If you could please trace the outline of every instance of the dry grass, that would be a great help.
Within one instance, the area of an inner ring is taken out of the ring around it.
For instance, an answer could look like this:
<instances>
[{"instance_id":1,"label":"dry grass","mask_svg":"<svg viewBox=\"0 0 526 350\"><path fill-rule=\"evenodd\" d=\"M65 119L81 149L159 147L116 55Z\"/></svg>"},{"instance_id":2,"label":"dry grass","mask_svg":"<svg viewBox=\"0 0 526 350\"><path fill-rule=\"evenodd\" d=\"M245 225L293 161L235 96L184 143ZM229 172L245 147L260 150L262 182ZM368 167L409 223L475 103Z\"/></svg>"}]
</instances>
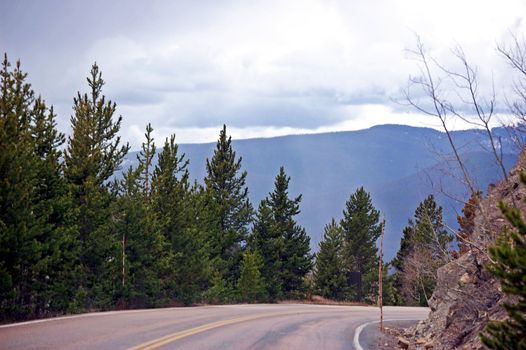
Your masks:
<instances>
[{"instance_id":1,"label":"dry grass","mask_svg":"<svg viewBox=\"0 0 526 350\"><path fill-rule=\"evenodd\" d=\"M309 298L301 300L282 300L277 303L280 304L289 304L293 303L300 304L306 304L325 305L329 305L352 306L372 306L365 303L355 302L343 301L339 301L327 299L320 296L314 295Z\"/></svg>"}]
</instances>

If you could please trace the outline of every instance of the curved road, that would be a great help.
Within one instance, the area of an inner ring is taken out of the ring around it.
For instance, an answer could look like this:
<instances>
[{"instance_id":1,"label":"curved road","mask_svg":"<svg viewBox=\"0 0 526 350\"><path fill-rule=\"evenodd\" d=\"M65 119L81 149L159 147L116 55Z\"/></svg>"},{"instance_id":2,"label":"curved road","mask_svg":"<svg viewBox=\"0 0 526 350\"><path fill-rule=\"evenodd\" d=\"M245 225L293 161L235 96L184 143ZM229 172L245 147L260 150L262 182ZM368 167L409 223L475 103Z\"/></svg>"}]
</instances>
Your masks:
<instances>
[{"instance_id":1,"label":"curved road","mask_svg":"<svg viewBox=\"0 0 526 350\"><path fill-rule=\"evenodd\" d=\"M289 304L275 304L271 305L239 305L174 308L95 313L38 321L0 326L0 349L203 349L351 349L355 329L366 322L378 319L379 313L378 308L358 306L336 306ZM428 316L428 308L384 307L384 319L422 319Z\"/></svg>"}]
</instances>

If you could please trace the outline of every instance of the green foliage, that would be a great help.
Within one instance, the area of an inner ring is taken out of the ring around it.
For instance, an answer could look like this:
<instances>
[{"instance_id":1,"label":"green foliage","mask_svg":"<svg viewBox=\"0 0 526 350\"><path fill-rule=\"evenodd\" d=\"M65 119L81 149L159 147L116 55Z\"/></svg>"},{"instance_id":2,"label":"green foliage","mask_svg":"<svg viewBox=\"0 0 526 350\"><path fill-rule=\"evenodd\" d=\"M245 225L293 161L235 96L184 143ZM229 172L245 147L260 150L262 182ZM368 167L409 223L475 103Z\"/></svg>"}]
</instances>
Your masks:
<instances>
[{"instance_id":1,"label":"green foliage","mask_svg":"<svg viewBox=\"0 0 526 350\"><path fill-rule=\"evenodd\" d=\"M243 246L248 234L248 226L252 220L253 209L248 198L248 189L246 185L246 171L241 172L241 157L237 158L231 144L231 137L227 137L226 126L223 126L212 159L207 161L206 168L207 174L204 180L209 198L207 207L208 214L216 218L215 224L211 229L209 238L212 257L215 269L220 272L226 282L233 286L239 275L239 266L242 254Z\"/></svg>"},{"instance_id":2,"label":"green foliage","mask_svg":"<svg viewBox=\"0 0 526 350\"><path fill-rule=\"evenodd\" d=\"M101 93L104 83L98 66L94 64L87 80L91 91L83 95L79 93L74 100L74 114L71 119L72 129L72 136L68 138L68 143L65 155L65 177L69 184L74 206L78 213L78 231L80 243L80 260L83 273L81 283L87 293L86 306L108 308L112 305L118 282L118 263L117 259L119 248L117 237L111 234L110 219L110 208L116 197L110 193L108 181L117 169L129 149L128 145L120 146L120 139L117 135L123 117L114 118L116 104L107 100Z\"/></svg>"},{"instance_id":3,"label":"green foliage","mask_svg":"<svg viewBox=\"0 0 526 350\"><path fill-rule=\"evenodd\" d=\"M306 291L306 287L304 283L305 276L311 271L313 264L313 256L310 252L310 238L306 233L305 229L297 224L293 217L300 213L299 205L301 201L301 195L293 199L288 198L288 189L290 178L286 174L283 167L280 167L279 173L276 177L274 190L266 201L272 211L274 228L283 239L283 249L281 253L281 280L283 295L287 298L303 298Z\"/></svg>"},{"instance_id":4,"label":"green foliage","mask_svg":"<svg viewBox=\"0 0 526 350\"><path fill-rule=\"evenodd\" d=\"M404 304L427 306L427 301L431 296L436 284L436 270L450 260L450 244L453 238L444 228L442 216L442 208L437 205L433 195L429 195L415 210L414 221L410 219L408 225L404 229L399 251L391 263L396 270L394 278L394 284L402 299Z\"/></svg>"},{"instance_id":5,"label":"green foliage","mask_svg":"<svg viewBox=\"0 0 526 350\"><path fill-rule=\"evenodd\" d=\"M297 224L293 217L300 213L299 206L301 195L293 199L288 197L288 189L290 178L286 174L282 166L279 173L276 177L274 191L270 193L268 197L261 202L251 238L249 243L263 255L263 276L267 284L267 294L272 301L283 297L290 298L303 298L306 292L305 277L311 270L313 257L310 251L310 238L302 227Z\"/></svg>"},{"instance_id":6,"label":"green foliage","mask_svg":"<svg viewBox=\"0 0 526 350\"><path fill-rule=\"evenodd\" d=\"M161 231L165 238L170 244L170 249L174 257L171 266L171 276L168 286L170 297L186 304L191 304L198 300L208 285L210 272L209 250L205 240L207 227L202 222L209 222L201 217L202 213L207 213L203 210L203 190L196 185L191 190L188 180L189 175L187 170L188 162L183 154L178 155L178 146L175 142L175 138L173 134L165 143L159 157L158 163L154 171L152 182L152 202L154 210L158 217ZM147 143L150 138L147 131Z\"/></svg>"},{"instance_id":7,"label":"green foliage","mask_svg":"<svg viewBox=\"0 0 526 350\"><path fill-rule=\"evenodd\" d=\"M209 302L215 304L222 304L234 302L236 299L236 291L230 284L225 281L220 272L216 271L212 273L212 278L211 287L206 291L204 299Z\"/></svg>"},{"instance_id":8,"label":"green foliage","mask_svg":"<svg viewBox=\"0 0 526 350\"><path fill-rule=\"evenodd\" d=\"M255 302L264 299L265 288L263 279L260 271L263 265L263 260L258 251L251 252L249 251L244 251L241 263L240 272L240 276L237 282L237 288L239 297L241 302Z\"/></svg>"},{"instance_id":9,"label":"green foliage","mask_svg":"<svg viewBox=\"0 0 526 350\"><path fill-rule=\"evenodd\" d=\"M281 259L284 248L284 239L280 231L276 229L272 208L268 205L267 200L262 200L258 208L253 228L252 235L250 236L248 244L250 248L259 252L262 259L261 273L266 283L266 293L269 300L274 301L282 298L282 283L281 279L282 263Z\"/></svg>"},{"instance_id":10,"label":"green foliage","mask_svg":"<svg viewBox=\"0 0 526 350\"><path fill-rule=\"evenodd\" d=\"M164 236L156 216L148 202L145 192L144 182L140 180L144 169L140 166L136 169L130 169L125 173L120 185L120 191L119 196L112 208L113 226L114 235L120 238L120 252L119 256L120 268L120 286L117 300L120 306L147 307L161 305L167 301L166 290L166 285L171 273L171 265L173 261L173 255Z\"/></svg>"},{"instance_id":11,"label":"green foliage","mask_svg":"<svg viewBox=\"0 0 526 350\"><path fill-rule=\"evenodd\" d=\"M65 142L64 134L58 132L56 128L55 115L52 107L48 109L40 96L35 102L33 109L34 118L31 127L35 148L35 154L38 160L35 168L37 176L37 184L33 206L33 212L38 219L39 225L38 238L42 248L42 256L37 256L40 260L34 271L40 275L33 278L32 289L32 294L39 294L41 298L36 314L55 313L65 309L74 297L75 290L70 287L78 284L78 277L80 270L78 259L78 241L76 236L75 213L72 209L72 203L65 180L62 176L63 171L62 154L60 148Z\"/></svg>"},{"instance_id":12,"label":"green foliage","mask_svg":"<svg viewBox=\"0 0 526 350\"><path fill-rule=\"evenodd\" d=\"M325 230L323 239L319 244L319 250L316 256L316 266L314 275L315 281L315 292L323 297L335 300L344 300L347 296L348 282L347 284L346 270L343 261L343 246L344 242L343 231L334 218L329 224L325 226Z\"/></svg>"},{"instance_id":13,"label":"green foliage","mask_svg":"<svg viewBox=\"0 0 526 350\"><path fill-rule=\"evenodd\" d=\"M366 296L373 294L373 284L375 280L373 277L378 262L376 242L380 235L381 231L381 226L379 222L379 211L374 208L369 194L361 186L349 199L346 203L346 208L343 213L344 216L340 223L343 232L344 240L344 258L348 271L359 272L362 277L362 282L353 287L355 292L357 301L364 301Z\"/></svg>"},{"instance_id":14,"label":"green foliage","mask_svg":"<svg viewBox=\"0 0 526 350\"><path fill-rule=\"evenodd\" d=\"M150 201L151 194L152 190L151 189L152 165L154 157L156 153L156 148L152 134L153 129L150 123L146 127L145 140L142 144L141 150L137 157L139 162L139 166L142 170L140 173L140 179L143 192L146 197L147 201Z\"/></svg>"},{"instance_id":15,"label":"green foliage","mask_svg":"<svg viewBox=\"0 0 526 350\"><path fill-rule=\"evenodd\" d=\"M507 319L501 322L492 322L487 325L485 333L481 335L483 343L491 349L505 350L518 349L526 349L526 224L523 218L523 214L518 208L510 207L502 202L499 206L503 214L512 227L506 230L494 246L490 247L490 253L495 263L488 266L488 270L500 280L503 292L512 297L512 301L503 305L508 315ZM521 172L521 182L526 185L526 175Z\"/></svg>"},{"instance_id":16,"label":"green foliage","mask_svg":"<svg viewBox=\"0 0 526 350\"><path fill-rule=\"evenodd\" d=\"M28 315L45 315L62 310L71 298L70 290L62 287L72 283L76 269L75 264L75 242L71 234L72 224L72 217L65 185L61 177L62 168L60 147L64 141L64 135L57 132L53 108L48 108L40 97L35 98L30 84L26 82L27 75L21 70L19 61L12 70L5 55L0 75L0 186L0 312L3 318L22 318Z\"/></svg>"},{"instance_id":17,"label":"green foliage","mask_svg":"<svg viewBox=\"0 0 526 350\"><path fill-rule=\"evenodd\" d=\"M394 306L403 304L401 297L396 287L396 274L389 274L389 270L390 264L384 264L383 269L383 294L382 292L383 305L390 305Z\"/></svg>"}]
</instances>

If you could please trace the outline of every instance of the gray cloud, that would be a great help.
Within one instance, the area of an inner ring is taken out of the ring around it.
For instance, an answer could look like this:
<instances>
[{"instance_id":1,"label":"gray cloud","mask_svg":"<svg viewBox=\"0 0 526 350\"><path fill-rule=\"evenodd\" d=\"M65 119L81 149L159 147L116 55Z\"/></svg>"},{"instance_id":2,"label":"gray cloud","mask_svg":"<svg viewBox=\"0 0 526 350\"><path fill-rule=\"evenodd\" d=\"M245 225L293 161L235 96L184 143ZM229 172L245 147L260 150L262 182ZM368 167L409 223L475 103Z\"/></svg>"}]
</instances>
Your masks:
<instances>
[{"instance_id":1,"label":"gray cloud","mask_svg":"<svg viewBox=\"0 0 526 350\"><path fill-rule=\"evenodd\" d=\"M414 32L419 33L430 49L431 54L446 65L454 67L449 49L458 41L481 68L481 78L487 82L494 79L500 92L510 80L510 73L494 50L495 43L506 39L507 31L524 29L523 15L526 11L526 4L520 0L508 0L506 6L498 6L490 1L469 0L459 3L453 0L425 2L418 0L360 2L309 0L297 1L261 0L249 1L123 1L28 1L0 3L0 46L13 59L20 58L36 91L57 107L60 127L67 131L73 95L87 90L85 78L94 60L101 66L106 83L105 94L118 103L118 112L124 116L123 135L131 135L149 121L160 130L172 130L197 135L195 141L209 141L210 130L226 123L245 135L264 136L293 132L349 129L386 121L408 123L404 116L411 110L392 102L416 67L404 49L414 44ZM475 16L463 15L474 8L478 9ZM368 116L372 112L385 114L377 117ZM489 84L485 83L480 90L485 93Z\"/></svg>"}]
</instances>

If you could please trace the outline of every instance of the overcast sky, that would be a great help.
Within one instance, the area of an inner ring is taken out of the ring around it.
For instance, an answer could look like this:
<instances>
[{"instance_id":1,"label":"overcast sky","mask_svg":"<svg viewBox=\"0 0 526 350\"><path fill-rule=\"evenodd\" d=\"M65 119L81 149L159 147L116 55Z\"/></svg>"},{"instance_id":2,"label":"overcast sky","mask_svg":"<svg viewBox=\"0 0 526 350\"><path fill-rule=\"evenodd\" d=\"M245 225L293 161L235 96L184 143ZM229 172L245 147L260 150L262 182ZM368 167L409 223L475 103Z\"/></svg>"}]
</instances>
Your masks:
<instances>
[{"instance_id":1,"label":"overcast sky","mask_svg":"<svg viewBox=\"0 0 526 350\"><path fill-rule=\"evenodd\" d=\"M77 91L87 92L86 77L94 60L101 67L106 85L103 93L118 104L117 112L123 116L122 137L136 149L140 145L145 124L152 122L158 144L164 136L175 132L179 143L215 141L222 123L226 123L234 139L300 133L361 129L376 124L393 123L430 126L437 125L436 120L421 116L392 102L406 84L409 75L419 72L406 50L414 47L417 32L432 55L446 64L451 60L450 48L461 44L471 61L495 82L498 92L509 79L507 68L495 51L496 44L507 40L510 31L521 34L526 33L526 1L522 0L339 0L147 1L142 0L114 1L103 0L79 1L16 1L0 0L0 49L13 61L19 58L35 90L58 110L60 128L67 133L73 98Z\"/></svg>"}]
</instances>

